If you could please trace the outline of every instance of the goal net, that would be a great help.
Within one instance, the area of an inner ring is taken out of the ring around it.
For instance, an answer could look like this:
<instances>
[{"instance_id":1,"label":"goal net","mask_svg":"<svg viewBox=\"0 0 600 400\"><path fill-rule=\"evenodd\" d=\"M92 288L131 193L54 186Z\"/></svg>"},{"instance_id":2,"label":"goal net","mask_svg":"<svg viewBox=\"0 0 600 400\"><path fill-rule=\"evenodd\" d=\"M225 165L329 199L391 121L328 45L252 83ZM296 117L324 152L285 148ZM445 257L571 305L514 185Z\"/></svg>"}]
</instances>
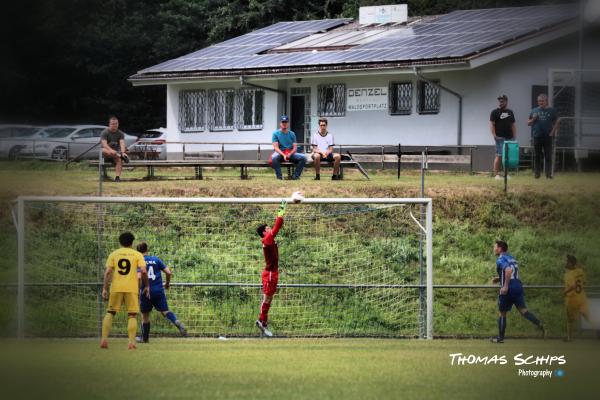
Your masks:
<instances>
[{"instance_id":1,"label":"goal net","mask_svg":"<svg viewBox=\"0 0 600 400\"><path fill-rule=\"evenodd\" d=\"M131 231L139 241L148 242L150 254L160 257L173 272L171 288L166 291L169 307L185 325L191 336L258 336L259 332L254 324L259 314L261 291L261 273L265 264L257 228L262 223L273 224L280 199L206 198L75 198L23 197L18 199L17 223L19 252L18 319L21 336L81 337L98 335L106 306L101 297L102 280L106 257L117 248L120 232ZM300 204L288 203L283 227L277 236L280 272L278 289L269 312L269 326L276 336L328 336L431 337L431 199L339 199L307 199ZM159 313L153 310L151 317L153 335L174 336L179 332ZM114 333L124 332L126 314L124 310L115 317Z\"/></svg>"}]
</instances>

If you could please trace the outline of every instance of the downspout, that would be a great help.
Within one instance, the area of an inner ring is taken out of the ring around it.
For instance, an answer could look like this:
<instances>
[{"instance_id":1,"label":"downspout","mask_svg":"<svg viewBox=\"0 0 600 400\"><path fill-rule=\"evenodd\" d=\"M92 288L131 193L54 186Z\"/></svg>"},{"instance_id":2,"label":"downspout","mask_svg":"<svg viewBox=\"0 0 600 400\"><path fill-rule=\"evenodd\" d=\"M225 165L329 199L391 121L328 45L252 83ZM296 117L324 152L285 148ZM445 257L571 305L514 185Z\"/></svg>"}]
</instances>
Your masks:
<instances>
[{"instance_id":1,"label":"downspout","mask_svg":"<svg viewBox=\"0 0 600 400\"><path fill-rule=\"evenodd\" d=\"M248 86L256 88L274 92L278 93L282 95L283 95L283 113L287 115L287 92L285 91L280 90L267 87L247 82L245 77L240 75L239 79L242 86Z\"/></svg>"},{"instance_id":2,"label":"downspout","mask_svg":"<svg viewBox=\"0 0 600 400\"><path fill-rule=\"evenodd\" d=\"M458 114L457 139L457 146L463 146L462 145L462 127L463 105L463 99L462 95L444 86L430 80L421 75L417 67L413 67L413 70L418 79L422 80L440 89L449 93L457 98L459 107ZM462 149L459 147L458 150L458 154L462 154Z\"/></svg>"}]
</instances>

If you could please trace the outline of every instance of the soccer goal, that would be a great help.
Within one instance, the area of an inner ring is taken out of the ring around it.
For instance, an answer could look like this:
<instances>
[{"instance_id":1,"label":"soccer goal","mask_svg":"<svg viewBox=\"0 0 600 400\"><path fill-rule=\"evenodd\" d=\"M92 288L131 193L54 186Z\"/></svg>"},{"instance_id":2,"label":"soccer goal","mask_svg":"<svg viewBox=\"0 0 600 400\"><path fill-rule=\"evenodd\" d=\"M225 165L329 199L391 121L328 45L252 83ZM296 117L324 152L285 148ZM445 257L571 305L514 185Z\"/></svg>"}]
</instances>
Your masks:
<instances>
[{"instance_id":1,"label":"soccer goal","mask_svg":"<svg viewBox=\"0 0 600 400\"><path fill-rule=\"evenodd\" d=\"M259 313L262 271L264 267L262 247L256 228L262 223L273 224L281 198L142 198L110 197L18 197L15 210L18 244L17 326L19 336L85 337L98 335L106 304L101 299L102 278L106 256L119 246L118 235L126 230L132 232L138 241L148 242L150 253L161 258L174 272L172 286L166 293L170 308L186 326L190 335L240 337L259 336L254 323ZM283 226L278 236L280 274L278 289L271 307L269 326L277 337L433 337L432 294L432 200L427 198L308 198L298 204L289 200ZM153 335L174 335L172 327L156 311L152 313ZM116 315L115 326L125 322L125 311Z\"/></svg>"}]
</instances>

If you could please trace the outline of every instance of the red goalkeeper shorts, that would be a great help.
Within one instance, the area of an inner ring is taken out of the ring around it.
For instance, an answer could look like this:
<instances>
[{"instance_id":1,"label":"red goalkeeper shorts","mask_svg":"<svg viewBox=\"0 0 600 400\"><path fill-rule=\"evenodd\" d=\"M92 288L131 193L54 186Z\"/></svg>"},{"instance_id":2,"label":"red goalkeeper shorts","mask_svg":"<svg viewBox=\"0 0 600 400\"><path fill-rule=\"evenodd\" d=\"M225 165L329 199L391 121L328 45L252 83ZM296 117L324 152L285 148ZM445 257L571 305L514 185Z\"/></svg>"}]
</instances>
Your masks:
<instances>
[{"instance_id":1,"label":"red goalkeeper shorts","mask_svg":"<svg viewBox=\"0 0 600 400\"><path fill-rule=\"evenodd\" d=\"M262 273L262 290L265 295L271 296L275 294L277 289L278 277L279 274L278 271L270 271L264 270Z\"/></svg>"}]
</instances>

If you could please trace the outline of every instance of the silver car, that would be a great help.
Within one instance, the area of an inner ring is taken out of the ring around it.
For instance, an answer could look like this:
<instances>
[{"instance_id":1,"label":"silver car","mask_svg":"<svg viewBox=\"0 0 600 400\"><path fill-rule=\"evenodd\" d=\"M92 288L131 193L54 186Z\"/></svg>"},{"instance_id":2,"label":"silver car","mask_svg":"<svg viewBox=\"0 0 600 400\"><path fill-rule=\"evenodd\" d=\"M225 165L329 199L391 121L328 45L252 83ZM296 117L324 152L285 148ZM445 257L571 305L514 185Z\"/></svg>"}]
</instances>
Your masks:
<instances>
[{"instance_id":1,"label":"silver car","mask_svg":"<svg viewBox=\"0 0 600 400\"><path fill-rule=\"evenodd\" d=\"M32 143L20 151L21 155L62 161L75 158L82 159L97 159L100 149L100 137L103 130L107 128L106 126L96 125L75 125L71 126L53 126L45 128L51 132L45 140ZM138 138L135 136L125 134L125 140L126 146L133 144Z\"/></svg>"},{"instance_id":2,"label":"silver car","mask_svg":"<svg viewBox=\"0 0 600 400\"><path fill-rule=\"evenodd\" d=\"M139 140L132 145L128 147L128 153L131 158L136 159L156 159L165 160L167 155L166 142L167 132L166 128L157 128L148 130L139 136Z\"/></svg>"},{"instance_id":3,"label":"silver car","mask_svg":"<svg viewBox=\"0 0 600 400\"><path fill-rule=\"evenodd\" d=\"M44 138L43 128L29 125L0 125L0 159L16 160L20 155L21 151L31 140Z\"/></svg>"}]
</instances>

